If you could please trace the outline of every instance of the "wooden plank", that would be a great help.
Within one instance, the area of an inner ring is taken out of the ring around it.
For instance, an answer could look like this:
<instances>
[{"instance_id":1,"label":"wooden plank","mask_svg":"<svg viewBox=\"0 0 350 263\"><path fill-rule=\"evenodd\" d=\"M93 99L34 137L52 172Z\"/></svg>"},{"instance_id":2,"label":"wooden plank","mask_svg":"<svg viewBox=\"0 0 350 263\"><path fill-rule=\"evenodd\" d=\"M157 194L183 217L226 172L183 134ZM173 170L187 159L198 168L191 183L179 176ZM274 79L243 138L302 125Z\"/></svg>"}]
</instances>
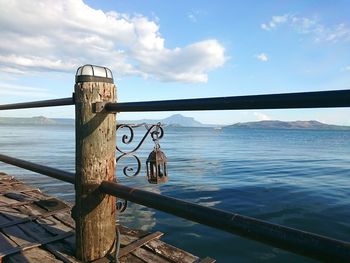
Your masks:
<instances>
[{"instance_id":1,"label":"wooden plank","mask_svg":"<svg viewBox=\"0 0 350 263\"><path fill-rule=\"evenodd\" d=\"M49 232L53 234L57 234L68 231L72 231L73 230L69 227L63 224L59 221L53 217L48 217L50 218L42 218L37 221L41 224L42 228L43 227ZM75 249L75 236L72 236L64 240L66 241L70 248Z\"/></svg>"},{"instance_id":2,"label":"wooden plank","mask_svg":"<svg viewBox=\"0 0 350 263\"><path fill-rule=\"evenodd\" d=\"M0 224L0 229L16 225L30 221L31 221L31 217L26 217L28 218L23 218L15 220L9 221L5 223Z\"/></svg>"},{"instance_id":3,"label":"wooden plank","mask_svg":"<svg viewBox=\"0 0 350 263\"><path fill-rule=\"evenodd\" d=\"M37 217L36 222L42 226L45 230L53 235L57 235L74 230L75 229L64 224L60 221L58 220L54 217L52 215L58 215L69 211L69 207L67 208L66 208L61 211L46 212L46 214L52 214L50 215L52 216L44 217ZM38 214L43 209L33 204L28 205L21 208L24 213L29 214ZM74 237L70 237L65 240L70 246L71 247L75 247L75 241Z\"/></svg>"},{"instance_id":4,"label":"wooden plank","mask_svg":"<svg viewBox=\"0 0 350 263\"><path fill-rule=\"evenodd\" d=\"M37 204L32 204L22 207L21 210L22 212L27 214L40 215L40 213L50 215L50 216L46 217L39 216L37 220L37 222L41 224L45 227L46 226L55 226L51 229L46 229L53 234L57 234L61 233L62 229L64 231L72 231L73 228L68 226L64 224L60 221L51 216L58 215L69 213L71 207L67 207L61 210L49 212L41 212L44 211L44 210L36 205Z\"/></svg>"},{"instance_id":5,"label":"wooden plank","mask_svg":"<svg viewBox=\"0 0 350 263\"><path fill-rule=\"evenodd\" d=\"M0 213L0 224L2 224L12 221L10 219Z\"/></svg>"},{"instance_id":6,"label":"wooden plank","mask_svg":"<svg viewBox=\"0 0 350 263\"><path fill-rule=\"evenodd\" d=\"M147 232L139 229L131 229L122 225L118 225L118 228L120 232L122 235L126 235L140 238L150 233Z\"/></svg>"},{"instance_id":7,"label":"wooden plank","mask_svg":"<svg viewBox=\"0 0 350 263\"><path fill-rule=\"evenodd\" d=\"M10 226L12 227L8 227L1 230L5 234L19 246L30 243L34 243L35 241L35 240L26 234L22 229L17 226Z\"/></svg>"},{"instance_id":8,"label":"wooden plank","mask_svg":"<svg viewBox=\"0 0 350 263\"><path fill-rule=\"evenodd\" d=\"M0 203L0 210L1 208L2 207L10 207L12 208L20 206L25 205L32 203L32 201L22 201L24 202L10 203L12 204L4 203Z\"/></svg>"},{"instance_id":9,"label":"wooden plank","mask_svg":"<svg viewBox=\"0 0 350 263\"><path fill-rule=\"evenodd\" d=\"M43 249L36 248L41 245L39 244L46 243L41 241L51 238L55 237L47 231L40 225L36 223L32 222L28 222L23 224L11 227L8 227L3 230L6 234L20 246L26 246L25 252L21 255L17 255L15 258L19 259L24 257L27 258L31 258L34 260L31 262L35 262L36 255L42 255L42 258L51 258L50 253L45 253L41 251ZM11 209L6 209L9 210L7 213L12 215L17 213L18 211ZM25 217L24 219L28 218L26 214L31 213L27 211L27 213L19 215ZM65 235L64 231L60 231L60 235L55 236L57 237ZM73 232L71 231L69 235L64 237L68 238L72 236ZM36 247L32 250L26 250L33 247ZM32 246L28 245L30 244L35 244ZM63 256L64 252L61 253ZM48 212L48 213L54 213L52 212Z\"/></svg>"},{"instance_id":10,"label":"wooden plank","mask_svg":"<svg viewBox=\"0 0 350 263\"><path fill-rule=\"evenodd\" d=\"M1 251L0 256L0 258L2 258L9 255L24 251L41 246L48 243L64 239L74 234L74 232L70 232L48 238L41 240L41 242L24 242L26 243L20 242L23 243L19 246L15 247L5 250Z\"/></svg>"},{"instance_id":11,"label":"wooden plank","mask_svg":"<svg viewBox=\"0 0 350 263\"><path fill-rule=\"evenodd\" d=\"M4 195L4 194L16 192L20 192L22 193L29 192L35 190L35 188L30 187L21 183L16 183L14 184L10 184L6 187L1 187L0 190L0 194Z\"/></svg>"},{"instance_id":12,"label":"wooden plank","mask_svg":"<svg viewBox=\"0 0 350 263\"><path fill-rule=\"evenodd\" d=\"M120 249L119 253L119 257L121 257L129 253L142 246L148 242L154 239L158 238L163 235L163 233L158 231L157 232L150 234L142 238L137 240L125 247L121 248Z\"/></svg>"},{"instance_id":13,"label":"wooden plank","mask_svg":"<svg viewBox=\"0 0 350 263\"><path fill-rule=\"evenodd\" d=\"M44 245L45 249L46 249L52 253L57 258L61 260L65 263L79 263L82 262L76 259L76 258L71 255L74 255L75 254L75 250L73 249L68 245L64 242L55 242L51 243Z\"/></svg>"},{"instance_id":14,"label":"wooden plank","mask_svg":"<svg viewBox=\"0 0 350 263\"><path fill-rule=\"evenodd\" d=\"M43 199L35 201L34 203L38 206L46 210L47 211L56 211L65 208L70 208L66 203L56 198L50 198L46 199Z\"/></svg>"},{"instance_id":15,"label":"wooden plank","mask_svg":"<svg viewBox=\"0 0 350 263\"><path fill-rule=\"evenodd\" d=\"M42 193L40 189L33 189L35 190L26 192L26 194L33 198L38 200L40 199L44 199L51 198L51 196L43 192Z\"/></svg>"},{"instance_id":16,"label":"wooden plank","mask_svg":"<svg viewBox=\"0 0 350 263\"><path fill-rule=\"evenodd\" d=\"M53 235L60 235L66 232L72 232L73 229L63 224L51 216L37 219L37 223L32 222L20 225L21 229L25 231L28 235L39 241L44 238L49 237ZM81 262L72 256L75 252L74 249L75 241L73 235L65 239L60 242L53 242L42 246L58 258L64 262ZM39 210L42 209L33 204L29 206L25 207L27 213L34 213L35 208ZM49 212L46 214L51 214L55 212Z\"/></svg>"},{"instance_id":17,"label":"wooden plank","mask_svg":"<svg viewBox=\"0 0 350 263\"><path fill-rule=\"evenodd\" d=\"M152 240L145 245L146 248L152 251L157 254L161 255L165 258L167 258L175 262L190 263L197 261L199 258L185 251L165 243L160 240L154 239L156 240Z\"/></svg>"},{"instance_id":18,"label":"wooden plank","mask_svg":"<svg viewBox=\"0 0 350 263\"><path fill-rule=\"evenodd\" d=\"M141 259L145 262L148 263L167 263L171 262L175 262L171 260L163 257L161 255L152 253L151 251L141 248L135 250L131 253ZM175 261L181 263L184 261Z\"/></svg>"},{"instance_id":19,"label":"wooden plank","mask_svg":"<svg viewBox=\"0 0 350 263\"><path fill-rule=\"evenodd\" d=\"M55 218L67 226L68 226L74 229L75 227L75 222L71 216L72 215L68 212L64 213L59 213L54 215L54 219Z\"/></svg>"},{"instance_id":20,"label":"wooden plank","mask_svg":"<svg viewBox=\"0 0 350 263\"><path fill-rule=\"evenodd\" d=\"M216 261L216 260L209 257L207 257L205 258L200 260L199 263L215 263Z\"/></svg>"},{"instance_id":21,"label":"wooden plank","mask_svg":"<svg viewBox=\"0 0 350 263\"><path fill-rule=\"evenodd\" d=\"M55 211L47 212L40 215L33 216L29 216L27 217L14 220L4 223L0 224L0 229L3 228L11 226L20 224L31 221L41 218L43 218L51 216L57 213L61 213L68 210L70 208L63 208L63 209Z\"/></svg>"},{"instance_id":22,"label":"wooden plank","mask_svg":"<svg viewBox=\"0 0 350 263\"><path fill-rule=\"evenodd\" d=\"M28 215L22 213L16 209L15 208L7 207L1 207L0 210L0 215L8 219L8 221L12 221L17 220L22 218L26 218Z\"/></svg>"},{"instance_id":23,"label":"wooden plank","mask_svg":"<svg viewBox=\"0 0 350 263\"><path fill-rule=\"evenodd\" d=\"M7 250L9 249L17 246L17 244L10 239L4 234L0 232L0 245L1 243L0 249L0 253L1 255L1 251Z\"/></svg>"},{"instance_id":24,"label":"wooden plank","mask_svg":"<svg viewBox=\"0 0 350 263\"><path fill-rule=\"evenodd\" d=\"M3 195L0 195L0 202L1 206L12 204L18 203L18 201L7 197Z\"/></svg>"},{"instance_id":25,"label":"wooden plank","mask_svg":"<svg viewBox=\"0 0 350 263\"><path fill-rule=\"evenodd\" d=\"M50 263L61 263L62 261L58 259L55 258L55 256L48 252L42 249L37 248L33 248L33 249L27 251L21 252L5 257L4 262L9 263L17 263L21 262L30 263L37 263L41 262Z\"/></svg>"},{"instance_id":26,"label":"wooden plank","mask_svg":"<svg viewBox=\"0 0 350 263\"><path fill-rule=\"evenodd\" d=\"M24 193L20 192L9 192L11 193L7 193L4 195L8 198L12 198L11 199L21 202L26 201L33 201L38 200Z\"/></svg>"},{"instance_id":27,"label":"wooden plank","mask_svg":"<svg viewBox=\"0 0 350 263\"><path fill-rule=\"evenodd\" d=\"M60 262L80 262L70 255L74 255L74 250L71 246L64 242L57 241L42 246L48 251L37 248L33 248L22 253L18 253L9 257L5 257L7 262L57 262L56 258L60 259ZM1 176L0 191L7 196L0 196L0 200L3 201L0 207L5 206L12 208L25 205L33 205L32 201L52 198L47 195L42 193L37 189L28 188L18 181L8 176ZM5 209L5 214L9 217L0 216L4 220L0 220L2 224L1 227L5 227L4 223L9 223L10 219L15 220L10 223L13 224L35 219L41 216L50 216L51 213L42 214L44 210L42 208L32 209L25 207L21 209L19 215L17 210ZM32 222L20 225L20 229L16 229L16 231L23 231L38 242L39 238L52 237L54 231L48 232L45 227L40 226ZM17 246L15 242L3 235L3 237L0 241L1 250L10 248L8 243L12 242L12 248ZM26 188L31 190L26 192L15 192L14 188L22 190ZM46 221L46 223L52 226L56 222ZM68 214L69 213L62 213L62 211L58 211L59 215ZM4 242L3 238L7 238L8 242ZM32 200L30 201L21 201L22 200ZM62 218L66 218L66 216L62 216ZM28 214L32 216L27 217Z\"/></svg>"},{"instance_id":28,"label":"wooden plank","mask_svg":"<svg viewBox=\"0 0 350 263\"><path fill-rule=\"evenodd\" d=\"M1 171L0 176L0 181L1 183L9 181L14 180L14 177L9 175L5 173L2 173Z\"/></svg>"},{"instance_id":29,"label":"wooden plank","mask_svg":"<svg viewBox=\"0 0 350 263\"><path fill-rule=\"evenodd\" d=\"M120 238L120 242L122 246L126 246L139 239L136 237L125 235L121 234Z\"/></svg>"},{"instance_id":30,"label":"wooden plank","mask_svg":"<svg viewBox=\"0 0 350 263\"><path fill-rule=\"evenodd\" d=\"M131 263L129 262L136 263L142 263L146 262L132 254L129 254L119 259L119 263Z\"/></svg>"},{"instance_id":31,"label":"wooden plank","mask_svg":"<svg viewBox=\"0 0 350 263\"><path fill-rule=\"evenodd\" d=\"M74 255L74 248L70 245L68 243L64 242L73 236L72 234L66 238L60 239L59 242L54 242L46 244L43 244L42 248L43 247L58 258L64 262L80 262L70 255ZM34 222L30 222L19 226L27 234L34 239L39 242L48 238L53 237L53 234L49 232L44 228L42 224L39 224ZM55 236L61 236L67 232L61 231ZM73 233L72 229L66 233Z\"/></svg>"}]
</instances>

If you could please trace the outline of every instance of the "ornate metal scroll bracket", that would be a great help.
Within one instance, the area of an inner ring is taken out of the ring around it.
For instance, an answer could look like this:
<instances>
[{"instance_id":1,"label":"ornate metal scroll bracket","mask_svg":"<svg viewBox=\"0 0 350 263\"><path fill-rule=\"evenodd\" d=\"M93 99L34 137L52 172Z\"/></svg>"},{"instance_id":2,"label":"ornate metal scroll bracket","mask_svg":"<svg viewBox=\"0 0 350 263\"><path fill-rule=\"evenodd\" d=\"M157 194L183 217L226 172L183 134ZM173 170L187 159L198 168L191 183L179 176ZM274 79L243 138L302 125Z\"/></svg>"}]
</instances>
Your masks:
<instances>
[{"instance_id":1,"label":"ornate metal scroll bracket","mask_svg":"<svg viewBox=\"0 0 350 263\"><path fill-rule=\"evenodd\" d=\"M123 174L128 177L132 177L136 176L140 173L141 169L141 162L139 158L135 153L142 145L145 141L148 136L150 135L153 141L157 145L159 145L159 140L163 138L164 132L160 122L156 124L149 125L145 123L139 124L126 124L116 125L117 132L123 129L127 132L123 134L121 140L122 144L127 145L131 144L134 139L134 128L145 127L146 131L145 135L142 138L139 143L135 147L130 150L122 150L117 144L116 149L120 154L116 159L116 163L124 158L133 158L136 162L136 166L132 167L129 165L124 166L123 170Z\"/></svg>"},{"instance_id":2,"label":"ornate metal scroll bracket","mask_svg":"<svg viewBox=\"0 0 350 263\"><path fill-rule=\"evenodd\" d=\"M128 204L127 200L122 199L118 199L117 203L116 204L116 208L119 213L123 213L126 209Z\"/></svg>"}]
</instances>

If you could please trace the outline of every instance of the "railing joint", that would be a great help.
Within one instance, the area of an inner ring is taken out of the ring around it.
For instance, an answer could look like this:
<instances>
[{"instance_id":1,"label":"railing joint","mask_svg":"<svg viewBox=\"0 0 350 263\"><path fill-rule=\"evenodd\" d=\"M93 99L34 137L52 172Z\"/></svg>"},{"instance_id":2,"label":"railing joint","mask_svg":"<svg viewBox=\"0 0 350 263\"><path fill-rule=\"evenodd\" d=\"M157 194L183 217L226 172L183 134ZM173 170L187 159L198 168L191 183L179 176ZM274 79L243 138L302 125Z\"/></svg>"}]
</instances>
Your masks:
<instances>
[{"instance_id":1,"label":"railing joint","mask_svg":"<svg viewBox=\"0 0 350 263\"><path fill-rule=\"evenodd\" d=\"M105 105L108 103L104 102L95 102L97 103L93 103L93 112L95 113L99 113L105 110Z\"/></svg>"}]
</instances>

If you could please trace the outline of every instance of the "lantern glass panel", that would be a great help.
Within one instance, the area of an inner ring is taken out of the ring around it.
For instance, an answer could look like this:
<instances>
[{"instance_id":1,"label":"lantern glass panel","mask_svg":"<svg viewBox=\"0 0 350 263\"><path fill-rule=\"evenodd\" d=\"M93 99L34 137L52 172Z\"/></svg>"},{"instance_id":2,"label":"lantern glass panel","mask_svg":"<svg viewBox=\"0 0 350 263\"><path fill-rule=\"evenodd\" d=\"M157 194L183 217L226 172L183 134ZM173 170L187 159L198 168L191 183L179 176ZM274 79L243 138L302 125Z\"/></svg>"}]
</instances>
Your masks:
<instances>
[{"instance_id":1,"label":"lantern glass panel","mask_svg":"<svg viewBox=\"0 0 350 263\"><path fill-rule=\"evenodd\" d=\"M101 77L107 77L106 71L104 67L102 67L94 66L94 76Z\"/></svg>"},{"instance_id":2,"label":"lantern glass panel","mask_svg":"<svg viewBox=\"0 0 350 263\"><path fill-rule=\"evenodd\" d=\"M165 162L164 164L164 173L166 177L167 175L167 166Z\"/></svg>"},{"instance_id":3,"label":"lantern glass panel","mask_svg":"<svg viewBox=\"0 0 350 263\"><path fill-rule=\"evenodd\" d=\"M88 65L84 65L86 66L83 66L81 73L81 75L87 75L92 76L94 75L93 72L92 66Z\"/></svg>"},{"instance_id":4,"label":"lantern glass panel","mask_svg":"<svg viewBox=\"0 0 350 263\"><path fill-rule=\"evenodd\" d=\"M81 75L82 69L82 67L79 67L76 74L77 76Z\"/></svg>"},{"instance_id":5,"label":"lantern glass panel","mask_svg":"<svg viewBox=\"0 0 350 263\"><path fill-rule=\"evenodd\" d=\"M152 162L151 165L150 164L151 167L151 171L150 173L151 179L154 175L154 165Z\"/></svg>"},{"instance_id":6,"label":"lantern glass panel","mask_svg":"<svg viewBox=\"0 0 350 263\"><path fill-rule=\"evenodd\" d=\"M109 78L113 78L113 77L112 73L110 69L106 68L107 76Z\"/></svg>"}]
</instances>

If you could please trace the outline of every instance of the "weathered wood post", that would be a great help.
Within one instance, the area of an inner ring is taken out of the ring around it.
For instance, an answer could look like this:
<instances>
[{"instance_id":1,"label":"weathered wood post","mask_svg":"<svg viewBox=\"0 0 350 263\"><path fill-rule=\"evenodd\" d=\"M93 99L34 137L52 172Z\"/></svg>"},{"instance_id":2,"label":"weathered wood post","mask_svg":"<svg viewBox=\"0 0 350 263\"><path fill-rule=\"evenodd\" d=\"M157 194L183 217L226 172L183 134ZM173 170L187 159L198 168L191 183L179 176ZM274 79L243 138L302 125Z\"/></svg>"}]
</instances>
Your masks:
<instances>
[{"instance_id":1,"label":"weathered wood post","mask_svg":"<svg viewBox=\"0 0 350 263\"><path fill-rule=\"evenodd\" d=\"M115 177L116 123L115 114L103 112L95 113L94 108L96 102L116 102L116 90L113 80L111 71L106 68L88 65L79 68L76 75L75 93L76 123L76 181L75 185L76 191L76 204L73 212L76 224L76 257L85 262L89 262L101 258L114 251L114 243L116 239L116 198L112 196L103 194L98 191L99 184L104 180L113 181Z\"/></svg>"}]
</instances>

